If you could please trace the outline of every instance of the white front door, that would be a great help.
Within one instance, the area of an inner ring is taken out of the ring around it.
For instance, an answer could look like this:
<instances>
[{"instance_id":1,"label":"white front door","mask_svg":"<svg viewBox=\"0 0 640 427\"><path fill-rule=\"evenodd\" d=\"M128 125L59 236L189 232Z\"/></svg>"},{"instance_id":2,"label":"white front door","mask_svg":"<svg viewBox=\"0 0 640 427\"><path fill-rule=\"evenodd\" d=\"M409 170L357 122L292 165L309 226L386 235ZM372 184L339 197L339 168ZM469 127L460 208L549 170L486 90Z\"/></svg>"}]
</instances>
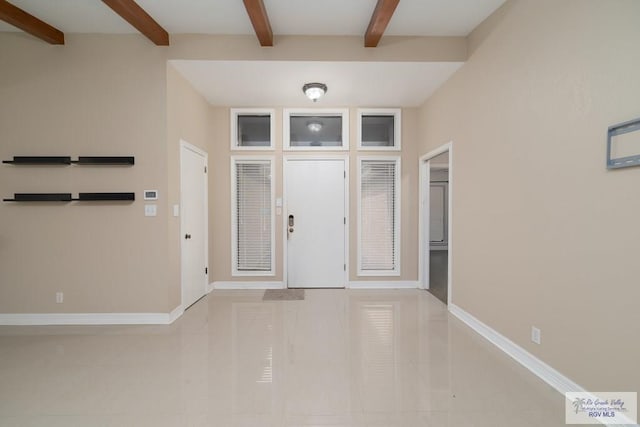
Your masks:
<instances>
[{"instance_id":1,"label":"white front door","mask_svg":"<svg viewBox=\"0 0 640 427\"><path fill-rule=\"evenodd\" d=\"M181 269L182 291L182 304L185 309L205 295L208 280L207 255L208 242L207 237L207 218L208 212L207 199L207 177L206 173L207 159L206 153L182 141L181 146L181 195Z\"/></svg>"},{"instance_id":2,"label":"white front door","mask_svg":"<svg viewBox=\"0 0 640 427\"><path fill-rule=\"evenodd\" d=\"M346 255L345 250L346 228L346 170L346 159L285 159L285 186L287 207L285 215L287 238L287 284L289 288L341 288L346 286Z\"/></svg>"}]
</instances>

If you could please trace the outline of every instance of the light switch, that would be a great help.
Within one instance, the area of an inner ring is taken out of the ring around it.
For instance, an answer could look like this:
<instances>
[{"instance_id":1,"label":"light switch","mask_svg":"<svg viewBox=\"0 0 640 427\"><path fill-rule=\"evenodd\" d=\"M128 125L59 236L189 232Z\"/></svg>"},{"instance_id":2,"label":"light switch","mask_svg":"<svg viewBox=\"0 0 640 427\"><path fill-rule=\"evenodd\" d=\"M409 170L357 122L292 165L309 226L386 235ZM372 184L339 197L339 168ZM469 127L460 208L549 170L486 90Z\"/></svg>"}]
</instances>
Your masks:
<instances>
[{"instance_id":1,"label":"light switch","mask_svg":"<svg viewBox=\"0 0 640 427\"><path fill-rule=\"evenodd\" d=\"M276 198L276 207L281 207L283 206L283 202L282 198Z\"/></svg>"},{"instance_id":2,"label":"light switch","mask_svg":"<svg viewBox=\"0 0 640 427\"><path fill-rule=\"evenodd\" d=\"M173 216L175 217L179 217L180 209L180 208L179 204L174 204L173 207Z\"/></svg>"},{"instance_id":3,"label":"light switch","mask_svg":"<svg viewBox=\"0 0 640 427\"><path fill-rule=\"evenodd\" d=\"M157 214L157 205L153 204L145 204L145 216L148 217L155 217Z\"/></svg>"}]
</instances>

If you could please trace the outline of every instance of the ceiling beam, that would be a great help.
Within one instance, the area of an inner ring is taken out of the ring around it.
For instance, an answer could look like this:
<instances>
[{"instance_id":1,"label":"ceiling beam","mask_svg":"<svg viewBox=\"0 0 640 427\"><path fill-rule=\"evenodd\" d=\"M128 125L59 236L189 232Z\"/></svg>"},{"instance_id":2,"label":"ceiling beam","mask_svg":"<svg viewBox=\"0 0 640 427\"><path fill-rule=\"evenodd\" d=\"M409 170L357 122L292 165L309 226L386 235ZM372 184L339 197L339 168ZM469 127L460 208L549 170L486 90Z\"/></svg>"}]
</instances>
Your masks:
<instances>
[{"instance_id":1,"label":"ceiling beam","mask_svg":"<svg viewBox=\"0 0 640 427\"><path fill-rule=\"evenodd\" d=\"M264 5L263 0L243 0L244 4L261 46L265 47L269 47L273 46L273 36L272 31L266 10Z\"/></svg>"},{"instance_id":2,"label":"ceiling beam","mask_svg":"<svg viewBox=\"0 0 640 427\"><path fill-rule=\"evenodd\" d=\"M390 21L399 2L399 0L378 0L365 35L365 47L377 47L378 44L387 26Z\"/></svg>"},{"instance_id":3,"label":"ceiling beam","mask_svg":"<svg viewBox=\"0 0 640 427\"><path fill-rule=\"evenodd\" d=\"M169 35L166 30L162 27L142 8L133 0L101 0L109 7L154 43L159 46L169 46Z\"/></svg>"},{"instance_id":4,"label":"ceiling beam","mask_svg":"<svg viewBox=\"0 0 640 427\"><path fill-rule=\"evenodd\" d=\"M26 32L51 44L58 45L64 45L64 34L59 30L10 3L5 0L0 0L0 19Z\"/></svg>"}]
</instances>

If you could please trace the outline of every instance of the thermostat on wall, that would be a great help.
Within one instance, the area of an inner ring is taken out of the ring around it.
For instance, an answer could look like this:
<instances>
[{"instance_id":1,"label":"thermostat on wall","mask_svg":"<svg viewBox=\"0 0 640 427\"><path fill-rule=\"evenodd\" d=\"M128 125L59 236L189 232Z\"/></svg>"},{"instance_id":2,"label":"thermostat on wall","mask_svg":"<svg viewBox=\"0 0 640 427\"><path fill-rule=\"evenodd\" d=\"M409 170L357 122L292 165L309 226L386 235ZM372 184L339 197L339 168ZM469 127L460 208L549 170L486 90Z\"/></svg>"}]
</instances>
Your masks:
<instances>
[{"instance_id":1,"label":"thermostat on wall","mask_svg":"<svg viewBox=\"0 0 640 427\"><path fill-rule=\"evenodd\" d=\"M158 190L144 190L144 200L157 200L158 198Z\"/></svg>"}]
</instances>

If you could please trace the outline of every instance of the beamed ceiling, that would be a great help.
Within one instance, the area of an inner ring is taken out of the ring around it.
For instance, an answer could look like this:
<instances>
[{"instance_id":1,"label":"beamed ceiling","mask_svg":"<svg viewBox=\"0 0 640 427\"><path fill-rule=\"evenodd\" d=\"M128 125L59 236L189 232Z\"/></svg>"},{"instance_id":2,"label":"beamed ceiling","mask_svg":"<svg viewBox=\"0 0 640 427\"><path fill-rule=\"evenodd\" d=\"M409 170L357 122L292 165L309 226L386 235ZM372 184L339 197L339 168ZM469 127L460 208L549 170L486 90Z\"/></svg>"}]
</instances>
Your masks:
<instances>
[{"instance_id":1,"label":"beamed ceiling","mask_svg":"<svg viewBox=\"0 0 640 427\"><path fill-rule=\"evenodd\" d=\"M324 0L126 0L0 0L0 27L0 31L25 31L51 44L64 44L64 33L126 33L139 32L157 45L169 45L171 34L255 34L260 45L267 47L277 44L277 35L362 35L364 47L376 47L384 35L401 36L465 36L502 4L505 0Z\"/></svg>"},{"instance_id":2,"label":"beamed ceiling","mask_svg":"<svg viewBox=\"0 0 640 427\"><path fill-rule=\"evenodd\" d=\"M259 49L276 49L280 36L351 36L350 43L360 36L365 52L377 53L396 42L389 40L385 47L375 48L387 36L405 36L404 40L421 37L442 36L465 37L486 18L503 4L505 0L9 0L0 0L0 31L23 31L48 43L64 46L66 34L102 33L107 34L139 34L158 46L170 46L172 35L190 34L254 36ZM463 64L460 57L446 58L431 61L406 59L394 61L375 60L376 56L366 53L358 58L347 57L327 63L307 56L307 60L171 60L172 65L201 94L213 105L254 107L280 105L308 105L300 87L307 81L320 81L326 83L330 89L320 102L324 105L355 105L373 107L412 107L420 105Z\"/></svg>"}]
</instances>

